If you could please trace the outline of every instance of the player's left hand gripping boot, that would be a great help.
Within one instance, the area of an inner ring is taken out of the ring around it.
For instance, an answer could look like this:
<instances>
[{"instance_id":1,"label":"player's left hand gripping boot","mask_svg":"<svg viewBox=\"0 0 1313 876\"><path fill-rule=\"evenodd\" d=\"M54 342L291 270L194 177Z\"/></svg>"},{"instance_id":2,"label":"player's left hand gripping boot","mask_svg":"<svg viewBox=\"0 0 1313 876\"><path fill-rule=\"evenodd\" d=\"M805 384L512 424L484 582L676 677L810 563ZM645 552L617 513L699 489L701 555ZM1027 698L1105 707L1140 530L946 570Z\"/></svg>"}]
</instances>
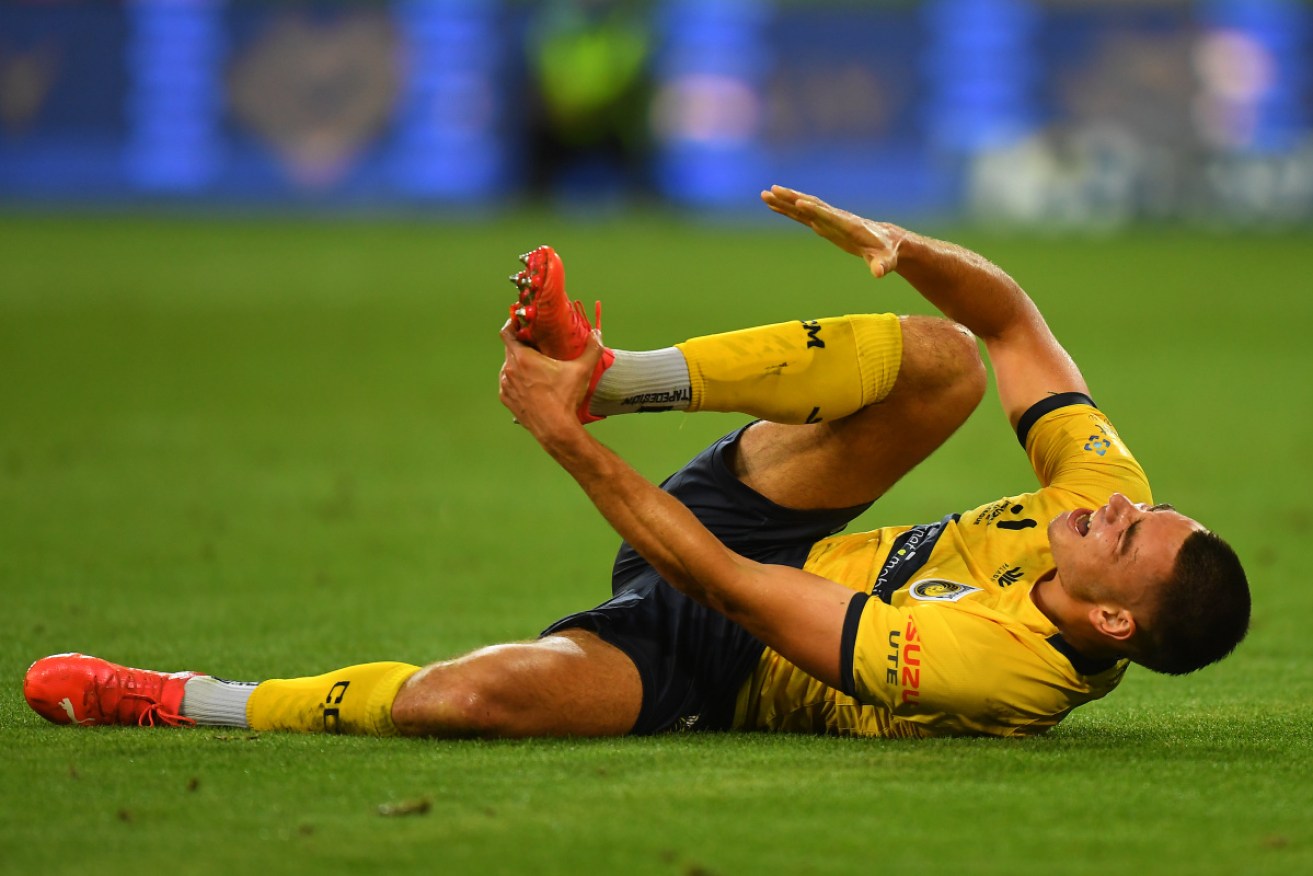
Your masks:
<instances>
[{"instance_id":1,"label":"player's left hand gripping boot","mask_svg":"<svg viewBox=\"0 0 1313 876\"><path fill-rule=\"evenodd\" d=\"M576 359L585 351L592 327L579 300L571 301L565 292L565 274L562 261L552 247L544 245L520 257L526 268L509 278L519 291L518 300L509 310L517 339L548 356L563 361ZM615 353L605 346L577 414L581 423L594 422L604 418L589 413L589 403L602 375L615 359ZM601 304L598 300L595 305L596 328L601 329Z\"/></svg>"}]
</instances>

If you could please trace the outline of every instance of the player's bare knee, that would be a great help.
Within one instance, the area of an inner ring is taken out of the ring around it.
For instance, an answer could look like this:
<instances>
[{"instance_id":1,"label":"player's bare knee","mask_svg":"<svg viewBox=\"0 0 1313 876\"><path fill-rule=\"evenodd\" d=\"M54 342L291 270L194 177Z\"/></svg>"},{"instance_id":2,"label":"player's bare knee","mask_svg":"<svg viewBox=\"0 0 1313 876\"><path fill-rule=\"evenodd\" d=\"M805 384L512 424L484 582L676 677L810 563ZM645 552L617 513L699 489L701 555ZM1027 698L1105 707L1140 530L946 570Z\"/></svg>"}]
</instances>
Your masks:
<instances>
[{"instance_id":1,"label":"player's bare knee","mask_svg":"<svg viewBox=\"0 0 1313 876\"><path fill-rule=\"evenodd\" d=\"M904 350L903 372L899 377L915 383L920 392L940 393L972 409L983 398L987 383L986 367L975 336L965 327L951 320L939 317L910 316L903 319Z\"/></svg>"},{"instance_id":2,"label":"player's bare knee","mask_svg":"<svg viewBox=\"0 0 1313 876\"><path fill-rule=\"evenodd\" d=\"M955 322L948 322L945 332L945 347L951 350L952 359L958 366L953 382L955 391L970 401L970 405L973 409L983 398L987 387L987 368L976 337L969 329Z\"/></svg>"},{"instance_id":3,"label":"player's bare knee","mask_svg":"<svg viewBox=\"0 0 1313 876\"><path fill-rule=\"evenodd\" d=\"M495 688L482 679L462 679L443 692L442 700L442 723L460 736L487 737L496 737L508 735L510 714L500 706L500 698Z\"/></svg>"},{"instance_id":4,"label":"player's bare knee","mask_svg":"<svg viewBox=\"0 0 1313 876\"><path fill-rule=\"evenodd\" d=\"M512 716L504 706L499 687L505 682L482 671L482 667L447 663L429 667L416 674L399 693L392 707L392 720L402 735L456 737L494 737L508 735Z\"/></svg>"}]
</instances>

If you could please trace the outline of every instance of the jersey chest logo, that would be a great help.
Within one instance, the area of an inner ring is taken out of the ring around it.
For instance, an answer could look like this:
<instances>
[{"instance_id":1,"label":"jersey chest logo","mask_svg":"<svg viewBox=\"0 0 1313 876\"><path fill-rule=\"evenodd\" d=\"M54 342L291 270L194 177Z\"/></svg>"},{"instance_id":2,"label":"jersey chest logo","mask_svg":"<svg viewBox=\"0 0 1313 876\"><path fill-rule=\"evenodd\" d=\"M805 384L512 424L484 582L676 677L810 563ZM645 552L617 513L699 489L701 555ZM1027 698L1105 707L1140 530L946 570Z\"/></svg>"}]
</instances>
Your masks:
<instances>
[{"instance_id":1,"label":"jersey chest logo","mask_svg":"<svg viewBox=\"0 0 1313 876\"><path fill-rule=\"evenodd\" d=\"M956 602L971 593L981 591L980 587L964 584L941 578L931 578L915 583L909 590L909 594L912 598L923 601L940 602Z\"/></svg>"}]
</instances>

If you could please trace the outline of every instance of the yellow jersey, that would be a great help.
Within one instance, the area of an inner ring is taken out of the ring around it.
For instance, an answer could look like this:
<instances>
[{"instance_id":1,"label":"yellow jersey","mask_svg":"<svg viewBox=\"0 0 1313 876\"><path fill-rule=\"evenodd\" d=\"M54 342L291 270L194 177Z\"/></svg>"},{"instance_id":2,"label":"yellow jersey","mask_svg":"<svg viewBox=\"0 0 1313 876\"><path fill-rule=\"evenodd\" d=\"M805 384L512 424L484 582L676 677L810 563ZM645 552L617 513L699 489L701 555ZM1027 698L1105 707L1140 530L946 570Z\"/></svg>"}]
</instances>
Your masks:
<instances>
[{"instance_id":1,"label":"yellow jersey","mask_svg":"<svg viewBox=\"0 0 1313 876\"><path fill-rule=\"evenodd\" d=\"M1128 661L1094 661L1074 651L1029 596L1035 583L1054 569L1046 525L1062 511L1102 506L1115 491L1135 502L1152 502L1146 476L1107 419L1084 394L1053 395L1028 410L1017 429L1042 488L1034 492L1007 497L927 525L895 527L830 537L814 545L803 568L858 590L848 609L841 645L841 690L820 683L768 647L738 695L733 728L887 737L962 735L1026 736L1047 731L1075 707L1108 694L1121 680Z\"/></svg>"}]
</instances>

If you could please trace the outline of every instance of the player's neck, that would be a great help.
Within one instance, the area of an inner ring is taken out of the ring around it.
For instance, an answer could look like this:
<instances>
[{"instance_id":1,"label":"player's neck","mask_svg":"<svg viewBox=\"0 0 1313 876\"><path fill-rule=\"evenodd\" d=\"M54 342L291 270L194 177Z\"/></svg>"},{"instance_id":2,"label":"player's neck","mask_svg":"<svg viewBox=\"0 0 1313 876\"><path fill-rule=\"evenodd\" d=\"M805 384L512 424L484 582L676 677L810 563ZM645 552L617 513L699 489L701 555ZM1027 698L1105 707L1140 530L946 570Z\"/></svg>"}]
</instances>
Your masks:
<instances>
[{"instance_id":1,"label":"player's neck","mask_svg":"<svg viewBox=\"0 0 1313 876\"><path fill-rule=\"evenodd\" d=\"M1094 659L1125 656L1106 639L1089 621L1090 605L1073 598L1062 586L1056 571L1036 583L1029 596L1040 612L1054 624L1071 647L1084 656Z\"/></svg>"},{"instance_id":2,"label":"player's neck","mask_svg":"<svg viewBox=\"0 0 1313 876\"><path fill-rule=\"evenodd\" d=\"M1065 597L1057 580L1055 569L1041 577L1031 589L1029 595L1031 600L1043 615L1056 626L1062 628L1062 613L1060 609L1060 601Z\"/></svg>"}]
</instances>

